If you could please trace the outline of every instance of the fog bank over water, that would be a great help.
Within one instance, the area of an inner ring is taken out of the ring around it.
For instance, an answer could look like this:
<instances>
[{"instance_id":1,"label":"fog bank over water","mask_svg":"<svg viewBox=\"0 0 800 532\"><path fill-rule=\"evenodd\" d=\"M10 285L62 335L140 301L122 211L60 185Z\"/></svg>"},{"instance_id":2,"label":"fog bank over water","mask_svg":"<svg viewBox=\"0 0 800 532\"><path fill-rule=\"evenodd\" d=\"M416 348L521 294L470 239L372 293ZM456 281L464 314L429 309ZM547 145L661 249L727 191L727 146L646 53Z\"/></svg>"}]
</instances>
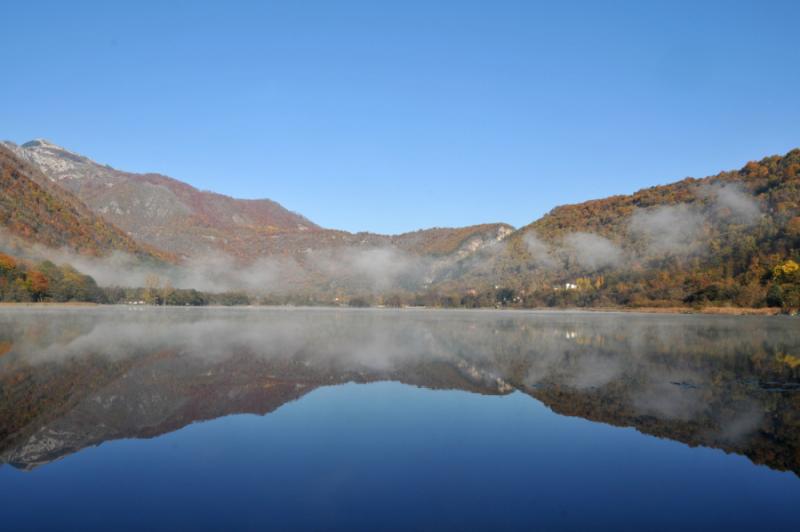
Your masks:
<instances>
[{"instance_id":1,"label":"fog bank over water","mask_svg":"<svg viewBox=\"0 0 800 532\"><path fill-rule=\"evenodd\" d=\"M0 332L14 343L5 358L24 360L28 364L56 362L82 356L129 357L156 349L178 349L182 355L207 360L217 360L243 353L264 358L288 358L300 356L346 363L357 353L369 352L362 362L379 361L399 364L410 357L434 360L461 357L479 362L493 360L515 353L540 368L543 360L565 360L566 355L588 357L601 355L646 365L658 353L687 357L712 346L715 356L734 356L742 350L780 352L800 343L792 328L793 320L770 317L684 316L550 311L496 311L294 308L152 308L108 307L88 309L0 309ZM38 329L36 336L22 333L32 327Z\"/></svg>"}]
</instances>

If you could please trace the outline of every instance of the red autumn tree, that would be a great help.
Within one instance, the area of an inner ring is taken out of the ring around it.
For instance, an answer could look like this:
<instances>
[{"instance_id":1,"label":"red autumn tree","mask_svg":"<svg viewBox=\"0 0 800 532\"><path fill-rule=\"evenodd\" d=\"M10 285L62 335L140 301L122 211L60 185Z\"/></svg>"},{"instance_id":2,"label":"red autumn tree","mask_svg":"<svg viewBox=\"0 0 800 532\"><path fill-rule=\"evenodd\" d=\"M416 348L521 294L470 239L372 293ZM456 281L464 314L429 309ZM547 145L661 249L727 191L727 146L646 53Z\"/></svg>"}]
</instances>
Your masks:
<instances>
[{"instance_id":1,"label":"red autumn tree","mask_svg":"<svg viewBox=\"0 0 800 532\"><path fill-rule=\"evenodd\" d=\"M44 274L37 270L30 270L27 275L27 280L29 289L35 301L41 300L46 294L50 284Z\"/></svg>"}]
</instances>

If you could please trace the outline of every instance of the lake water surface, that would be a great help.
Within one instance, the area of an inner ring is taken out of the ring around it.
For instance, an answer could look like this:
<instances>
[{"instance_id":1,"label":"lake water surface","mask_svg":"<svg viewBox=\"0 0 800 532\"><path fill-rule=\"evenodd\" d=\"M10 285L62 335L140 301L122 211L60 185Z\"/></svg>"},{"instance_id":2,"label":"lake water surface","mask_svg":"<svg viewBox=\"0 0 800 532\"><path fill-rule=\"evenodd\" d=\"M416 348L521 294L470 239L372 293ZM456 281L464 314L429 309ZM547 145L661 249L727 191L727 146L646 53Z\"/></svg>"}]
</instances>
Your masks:
<instances>
[{"instance_id":1,"label":"lake water surface","mask_svg":"<svg viewBox=\"0 0 800 532\"><path fill-rule=\"evenodd\" d=\"M0 310L0 497L3 530L285 530L289 529L560 530L797 530L800 525L800 322L792 318L474 311L271 309L12 308Z\"/></svg>"}]
</instances>

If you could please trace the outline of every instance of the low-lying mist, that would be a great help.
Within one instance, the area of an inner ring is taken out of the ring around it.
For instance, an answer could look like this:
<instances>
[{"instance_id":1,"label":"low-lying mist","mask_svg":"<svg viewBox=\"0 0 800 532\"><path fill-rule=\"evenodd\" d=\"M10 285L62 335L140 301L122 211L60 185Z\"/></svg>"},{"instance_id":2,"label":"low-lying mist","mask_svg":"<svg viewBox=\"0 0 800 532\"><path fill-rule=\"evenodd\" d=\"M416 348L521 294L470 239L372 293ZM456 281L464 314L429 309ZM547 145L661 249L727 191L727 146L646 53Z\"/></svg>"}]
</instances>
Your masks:
<instances>
[{"instance_id":1,"label":"low-lying mist","mask_svg":"<svg viewBox=\"0 0 800 532\"><path fill-rule=\"evenodd\" d=\"M694 191L697 201L635 209L629 218L620 236L625 238L621 241L615 241L597 234L581 232L568 233L557 240L547 242L531 231L524 236L524 242L532 261L537 267L547 270L561 269L570 264L575 264L585 271L592 272L608 267L625 268L648 257L660 257L673 256L679 257L702 256L709 252L709 239L713 229L732 224L748 227L757 224L762 215L760 206L755 198L734 184L701 185Z\"/></svg>"},{"instance_id":2,"label":"low-lying mist","mask_svg":"<svg viewBox=\"0 0 800 532\"><path fill-rule=\"evenodd\" d=\"M458 253L445 257L420 256L389 245L309 249L295 255L263 257L251 262L243 262L221 252L188 258L177 265L152 263L122 252L114 252L104 257L87 256L65 249L55 249L24 243L4 232L0 232L0 249L34 260L50 260L58 264L69 263L82 272L90 275L102 286L143 287L155 277L175 288L194 289L207 292L229 292L242 291L254 294L290 294L319 290L381 293L396 290L414 291L426 288L440 279L466 272L483 275L491 272L493 260L508 250L508 241L488 241L471 253ZM628 218L626 225L611 238L590 232L574 232L547 241L530 230L523 237L531 262L544 271L560 271L572 266L589 273L609 268L624 269L646 258L673 256L678 257L702 256L708 252L712 228L732 224L748 227L757 223L761 216L760 206L754 197L733 184L697 186L693 202L635 209Z\"/></svg>"},{"instance_id":3,"label":"low-lying mist","mask_svg":"<svg viewBox=\"0 0 800 532\"><path fill-rule=\"evenodd\" d=\"M578 313L439 312L399 310L177 309L107 309L0 311L0 339L10 346L0 362L0 377L23 366L36 367L90 360L97 357L118 362L133 358L165 365L163 372L173 372L170 382L199 375L206 379L229 361L270 374L273 379L312 383L391 379L434 387L459 387L493 393L507 393L515 389L534 395L547 388L597 395L603 390L628 404L631 412L684 422L718 415L709 407L709 394L715 389L720 372L737 372L750 367L749 356L761 360L762 379L773 381L792 369L771 355L798 343L790 323L776 320L705 317L619 316ZM718 436L730 440L755 430L761 419L756 395L747 402L746 413L721 418Z\"/></svg>"},{"instance_id":4,"label":"low-lying mist","mask_svg":"<svg viewBox=\"0 0 800 532\"><path fill-rule=\"evenodd\" d=\"M286 294L319 287L337 287L374 291L383 291L398 288L417 289L427 282L436 261L391 247L347 247L306 251L298 257L263 257L246 263L223 253L186 258L179 264L153 264L133 255L117 251L103 257L87 256L65 248L57 249L25 242L5 232L0 232L0 250L33 261L49 260L57 264L70 264L83 273L90 275L102 286L143 287L154 278L175 288L194 289L207 292L224 292L243 291L259 294Z\"/></svg>"}]
</instances>

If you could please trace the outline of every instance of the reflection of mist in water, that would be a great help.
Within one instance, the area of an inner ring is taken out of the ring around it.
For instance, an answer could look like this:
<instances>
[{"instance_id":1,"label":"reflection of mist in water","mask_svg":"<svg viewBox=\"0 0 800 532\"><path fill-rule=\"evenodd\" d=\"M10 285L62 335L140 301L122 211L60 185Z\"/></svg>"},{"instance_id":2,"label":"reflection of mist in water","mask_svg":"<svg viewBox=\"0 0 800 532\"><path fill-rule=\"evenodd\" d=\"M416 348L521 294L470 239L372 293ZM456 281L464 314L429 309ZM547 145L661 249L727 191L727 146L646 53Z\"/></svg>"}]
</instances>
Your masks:
<instances>
[{"instance_id":1,"label":"reflection of mist in water","mask_svg":"<svg viewBox=\"0 0 800 532\"><path fill-rule=\"evenodd\" d=\"M757 404L750 402L750 404L742 405L725 420L718 435L721 440L733 443L738 443L758 429L762 422L765 415L764 411Z\"/></svg>"},{"instance_id":2,"label":"reflection of mist in water","mask_svg":"<svg viewBox=\"0 0 800 532\"><path fill-rule=\"evenodd\" d=\"M676 380L664 382L660 381L653 383L633 396L633 404L637 411L663 418L687 421L698 416L705 411L708 405L704 400L704 391L687 381Z\"/></svg>"},{"instance_id":3,"label":"reflection of mist in water","mask_svg":"<svg viewBox=\"0 0 800 532\"><path fill-rule=\"evenodd\" d=\"M41 455L42 434L73 434L69 449L115 437L163 433L195 419L206 419L240 411L267 412L319 386L355 381L393 380L433 388L461 389L488 394L504 394L517 389L534 397L558 412L613 424L626 425L694 444L721 445L746 454L759 445L785 445L781 438L797 440L794 426L770 426L765 411L791 407L791 394L769 393L759 383L798 382L798 370L782 363L782 354L797 352L800 342L791 319L542 312L292 309L157 309L100 308L100 309L0 310L0 340L6 353L0 358L0 384L11 390L23 372L42 382L78 379L97 367L92 389L75 382L78 402L57 420L14 429L21 440L5 457L25 464L50 460L52 449ZM11 415L22 406L8 404L0 415ZM792 455L794 449L780 447L778 454ZM759 437L774 430L790 432Z\"/></svg>"},{"instance_id":4,"label":"reflection of mist in water","mask_svg":"<svg viewBox=\"0 0 800 532\"><path fill-rule=\"evenodd\" d=\"M647 392L634 397L642 410L679 418L691 417L691 403L703 400L702 386L714 376L708 370L730 366L744 358L756 356L767 359L766 369L785 371L775 355L797 349L799 341L790 321L771 318L738 318L565 313L444 311L295 309L149 309L105 308L96 310L0 311L0 336L9 346L0 368L12 361L35 365L94 355L118 360L162 350L214 364L241 354L266 359L302 359L307 364L324 364L332 367L390 369L414 360L427 362L465 360L494 372L512 370L520 385L535 386L553 379L563 386L579 389L602 387L624 376L648 383ZM517 368L505 367L512 359L524 363Z\"/></svg>"}]
</instances>

